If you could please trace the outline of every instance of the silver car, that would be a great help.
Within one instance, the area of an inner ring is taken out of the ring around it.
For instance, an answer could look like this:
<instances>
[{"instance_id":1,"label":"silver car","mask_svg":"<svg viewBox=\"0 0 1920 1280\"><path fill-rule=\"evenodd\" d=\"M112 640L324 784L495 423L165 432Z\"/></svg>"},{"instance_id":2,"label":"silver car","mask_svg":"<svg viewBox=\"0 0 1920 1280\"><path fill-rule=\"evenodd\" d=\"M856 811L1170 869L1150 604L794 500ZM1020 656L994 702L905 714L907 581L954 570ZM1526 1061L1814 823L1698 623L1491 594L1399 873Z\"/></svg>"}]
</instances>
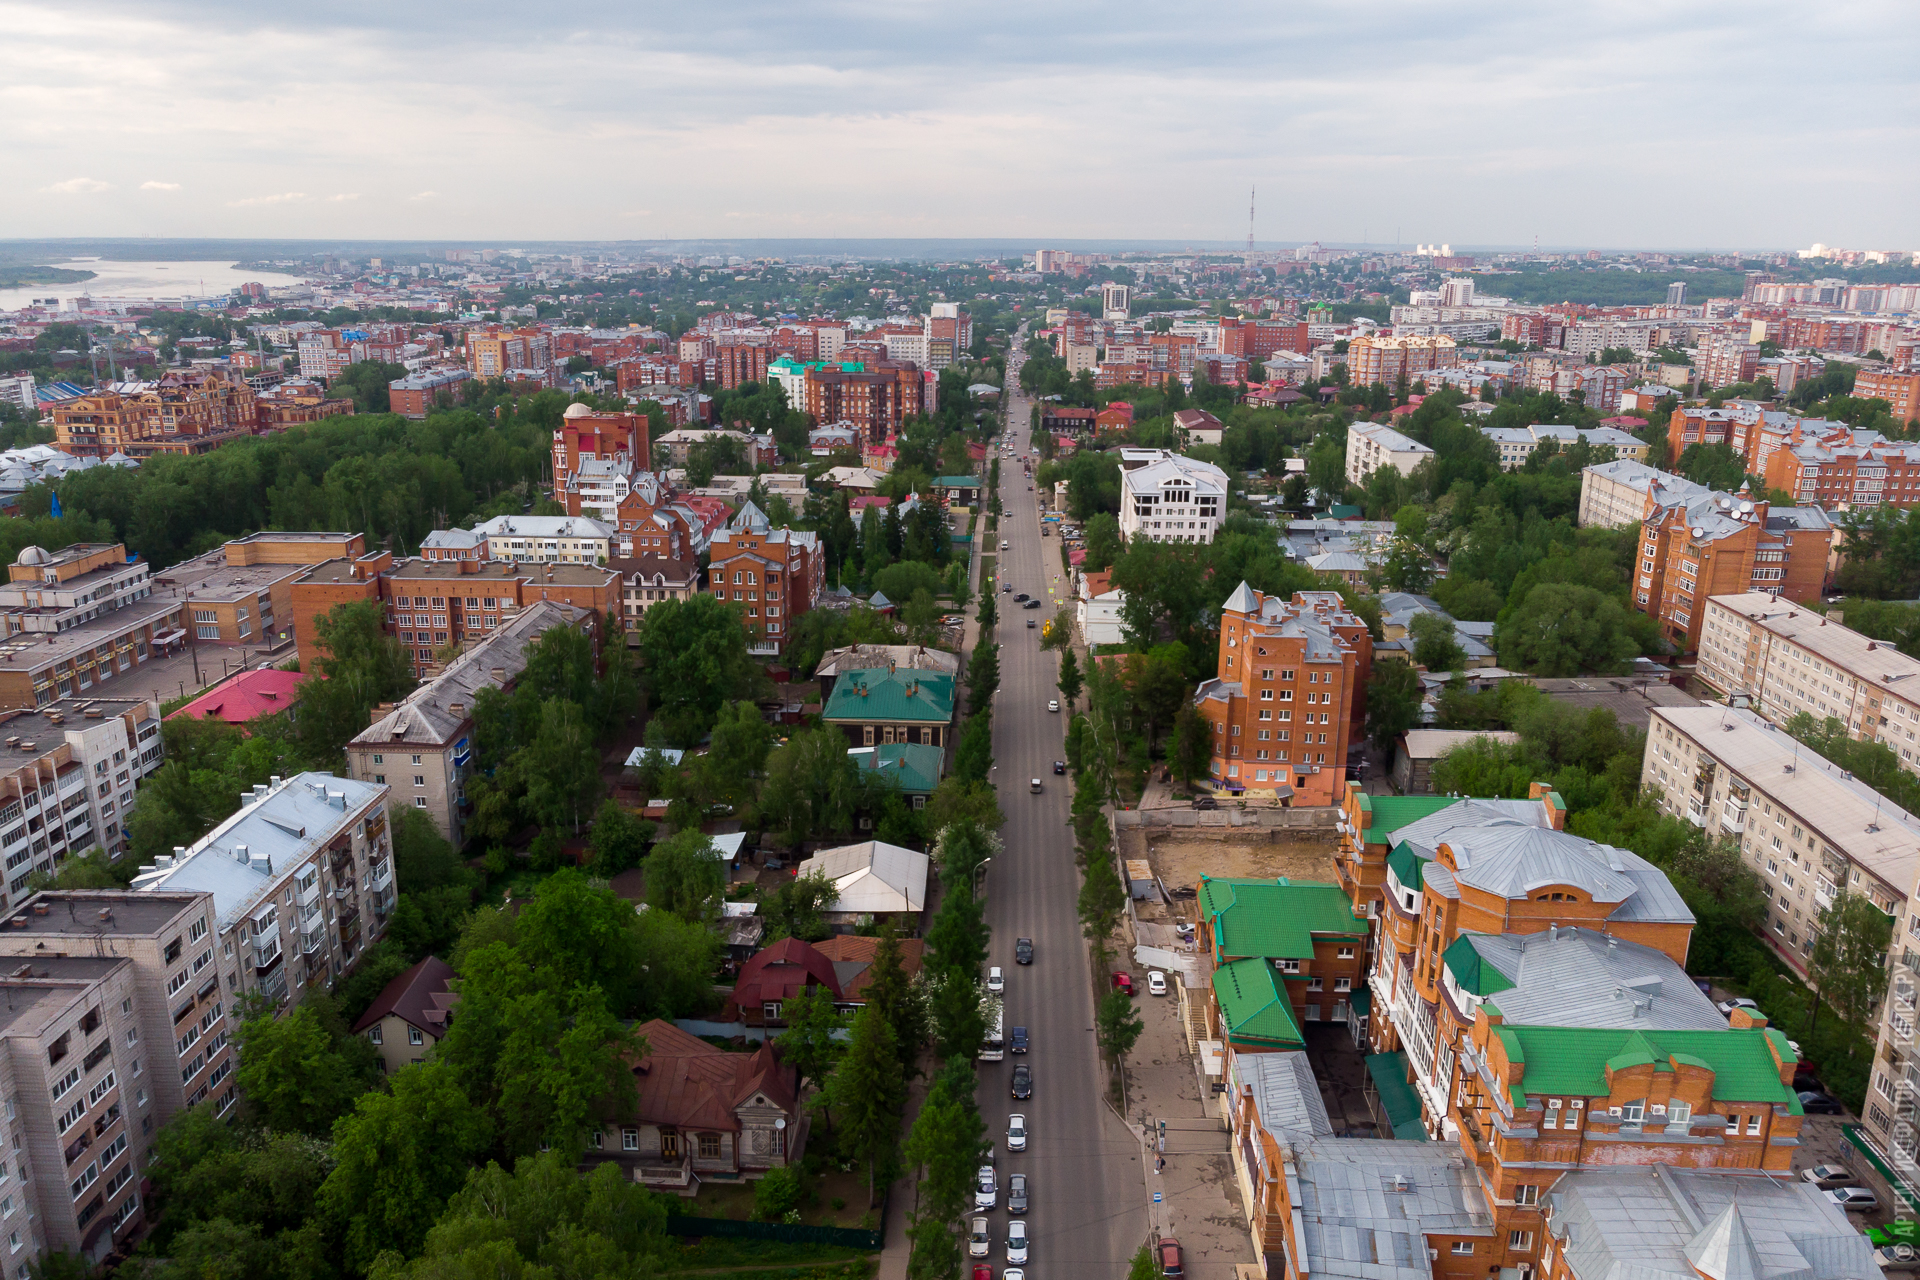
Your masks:
<instances>
[{"instance_id":1,"label":"silver car","mask_svg":"<svg viewBox=\"0 0 1920 1280\"><path fill-rule=\"evenodd\" d=\"M995 1169L990 1165L981 1165L978 1170L974 1203L976 1209L994 1209L997 1203L997 1185Z\"/></svg>"},{"instance_id":2,"label":"silver car","mask_svg":"<svg viewBox=\"0 0 1920 1280\"><path fill-rule=\"evenodd\" d=\"M1009 1224L1006 1251L1006 1259L1009 1264L1024 1265L1028 1259L1028 1235L1026 1220L1015 1218Z\"/></svg>"}]
</instances>

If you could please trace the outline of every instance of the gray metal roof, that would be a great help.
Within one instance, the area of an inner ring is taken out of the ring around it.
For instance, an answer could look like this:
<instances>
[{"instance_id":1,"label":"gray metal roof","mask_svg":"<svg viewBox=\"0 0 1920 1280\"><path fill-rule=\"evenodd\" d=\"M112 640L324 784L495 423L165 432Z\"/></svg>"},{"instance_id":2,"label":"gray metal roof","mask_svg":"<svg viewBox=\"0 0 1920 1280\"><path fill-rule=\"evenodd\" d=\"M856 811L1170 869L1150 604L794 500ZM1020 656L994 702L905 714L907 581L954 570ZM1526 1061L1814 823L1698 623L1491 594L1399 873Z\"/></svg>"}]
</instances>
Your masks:
<instances>
[{"instance_id":1,"label":"gray metal roof","mask_svg":"<svg viewBox=\"0 0 1920 1280\"><path fill-rule=\"evenodd\" d=\"M1661 1029L1724 1030L1726 1020L1680 966L1659 950L1582 928L1563 927L1526 935L1465 935L1476 952L1515 985L1489 997L1509 1023L1523 1025Z\"/></svg>"},{"instance_id":2,"label":"gray metal roof","mask_svg":"<svg viewBox=\"0 0 1920 1280\"><path fill-rule=\"evenodd\" d=\"M1232 1086L1237 1097L1241 1087L1250 1087L1262 1127L1276 1133L1283 1129L1304 1135L1332 1137L1334 1130L1306 1054L1302 1052L1238 1053L1232 1054Z\"/></svg>"},{"instance_id":3,"label":"gray metal roof","mask_svg":"<svg viewBox=\"0 0 1920 1280\"><path fill-rule=\"evenodd\" d=\"M1655 1166L1644 1168L1583 1168L1561 1177L1550 1197L1550 1230L1566 1242L1566 1255L1574 1280L1735 1280L1869 1280L1880 1275L1870 1243L1846 1220L1845 1213L1807 1183L1726 1171L1698 1171Z\"/></svg>"},{"instance_id":4,"label":"gray metal roof","mask_svg":"<svg viewBox=\"0 0 1920 1280\"><path fill-rule=\"evenodd\" d=\"M1293 1145L1299 1184L1305 1271L1322 1280L1429 1280L1433 1273L1427 1254L1427 1232L1492 1236L1492 1220L1476 1174L1455 1145L1422 1142L1308 1138L1287 1133Z\"/></svg>"}]
</instances>

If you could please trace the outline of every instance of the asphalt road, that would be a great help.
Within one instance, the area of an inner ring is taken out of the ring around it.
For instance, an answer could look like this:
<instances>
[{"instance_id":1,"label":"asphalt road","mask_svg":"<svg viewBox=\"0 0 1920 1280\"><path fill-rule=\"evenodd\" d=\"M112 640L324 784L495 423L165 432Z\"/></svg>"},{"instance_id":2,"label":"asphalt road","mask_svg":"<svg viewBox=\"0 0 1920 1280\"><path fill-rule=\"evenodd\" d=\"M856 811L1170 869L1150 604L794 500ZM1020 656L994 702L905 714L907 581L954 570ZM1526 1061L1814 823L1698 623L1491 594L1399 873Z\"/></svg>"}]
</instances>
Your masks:
<instances>
[{"instance_id":1,"label":"asphalt road","mask_svg":"<svg viewBox=\"0 0 1920 1280\"><path fill-rule=\"evenodd\" d=\"M992 930L990 962L1006 973L1006 1027L1028 1026L1033 1046L1027 1055L980 1065L980 1109L999 1156L1002 1192L993 1221L995 1275L1005 1268L1005 1175L1020 1171L1029 1175L1032 1206L1027 1215L1032 1238L1027 1274L1035 1280L1065 1277L1110 1280L1121 1275L1148 1232L1140 1146L1103 1100L1105 1081L1094 1040L1092 983L1076 912L1079 883L1069 826L1069 778L1052 774L1052 761L1064 758L1065 713L1049 713L1047 701L1058 698L1058 654L1039 649L1039 629L1028 630L1027 619L1043 624L1067 596L1057 537L1041 538L1036 501L1017 459L1001 459L1003 515L999 534L1011 547L998 555L999 581L1048 602L1036 610L1020 609L1007 593L998 596L1001 681L995 712L995 779L1007 821L1002 833L1005 847L986 872L987 918ZM1018 452L1029 452L1029 401L1017 392L1017 350L1008 367L1008 435ZM1005 1147L1006 1116L1023 1111L1029 1130L1028 1151L1010 1154ZM1016 1104L1007 1087L1014 1064L1024 1060L1033 1068L1033 1097ZM1036 958L1030 967L1013 963L1017 937L1033 938ZM1031 795L1029 782L1040 778L1043 792Z\"/></svg>"}]
</instances>

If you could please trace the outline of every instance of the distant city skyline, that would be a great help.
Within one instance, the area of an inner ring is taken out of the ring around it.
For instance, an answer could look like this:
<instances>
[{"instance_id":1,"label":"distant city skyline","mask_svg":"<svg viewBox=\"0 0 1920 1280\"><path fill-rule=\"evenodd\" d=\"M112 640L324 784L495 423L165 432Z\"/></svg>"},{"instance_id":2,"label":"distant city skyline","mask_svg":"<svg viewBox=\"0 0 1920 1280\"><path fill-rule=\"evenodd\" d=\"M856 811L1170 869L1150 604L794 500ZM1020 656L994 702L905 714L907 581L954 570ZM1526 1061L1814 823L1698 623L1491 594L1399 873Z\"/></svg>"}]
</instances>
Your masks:
<instances>
[{"instance_id":1,"label":"distant city skyline","mask_svg":"<svg viewBox=\"0 0 1920 1280\"><path fill-rule=\"evenodd\" d=\"M223 1L72 5L0 3L8 25L0 161L13 176L0 237L109 236L513 240L1004 237L1071 244L1114 238L1243 245L1249 186L1261 189L1255 236L1264 246L1292 242L1678 249L1911 248L1920 174L1911 13L1889 0L1872 0L1817 15L1781 2L1681 11L1604 0L1579 12L1392 3L1357 11L1336 4L1214 10L1202 25L1142 3L1083 10L994 3L965 11L802 9L761 3L634 10L594 0L554 15L486 2L457 13L353 3L291 14Z\"/></svg>"}]
</instances>

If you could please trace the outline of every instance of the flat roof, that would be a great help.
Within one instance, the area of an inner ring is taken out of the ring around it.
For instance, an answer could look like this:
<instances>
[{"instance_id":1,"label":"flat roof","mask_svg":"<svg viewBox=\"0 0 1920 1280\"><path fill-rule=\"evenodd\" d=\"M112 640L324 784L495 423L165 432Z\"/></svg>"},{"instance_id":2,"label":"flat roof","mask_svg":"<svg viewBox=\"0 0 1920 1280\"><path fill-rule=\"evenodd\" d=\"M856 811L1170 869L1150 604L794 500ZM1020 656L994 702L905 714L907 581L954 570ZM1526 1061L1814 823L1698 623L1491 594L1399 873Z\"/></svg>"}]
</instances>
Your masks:
<instances>
[{"instance_id":1,"label":"flat roof","mask_svg":"<svg viewBox=\"0 0 1920 1280\"><path fill-rule=\"evenodd\" d=\"M306 568L300 579L301 583L342 583L366 580L355 574L354 567L358 562L356 558L335 557Z\"/></svg>"},{"instance_id":2,"label":"flat roof","mask_svg":"<svg viewBox=\"0 0 1920 1280\"><path fill-rule=\"evenodd\" d=\"M477 568L470 562L410 560L396 566L387 573L388 578L395 581L475 579L486 581L509 581L526 578L536 583L554 583L562 585L603 585L618 576L612 570L589 565L526 561L492 561L480 563Z\"/></svg>"},{"instance_id":3,"label":"flat roof","mask_svg":"<svg viewBox=\"0 0 1920 1280\"><path fill-rule=\"evenodd\" d=\"M150 597L123 606L87 623L56 633L21 632L0 641L0 668L35 670L87 653L162 619L183 607L183 601L170 597Z\"/></svg>"},{"instance_id":4,"label":"flat roof","mask_svg":"<svg viewBox=\"0 0 1920 1280\"><path fill-rule=\"evenodd\" d=\"M66 742L65 733L79 730L143 708L153 713L152 705L145 699L106 698L84 699L66 700L25 712L0 716L0 772L41 758ZM99 708L101 716L89 719L85 713L88 708ZM63 723L55 724L52 717L55 713L63 716Z\"/></svg>"},{"instance_id":5,"label":"flat roof","mask_svg":"<svg viewBox=\"0 0 1920 1280\"><path fill-rule=\"evenodd\" d=\"M85 990L80 979L69 983L0 981L0 990L5 993L4 1008L0 1008L0 1033L28 1035L37 1034L76 1003Z\"/></svg>"},{"instance_id":6,"label":"flat roof","mask_svg":"<svg viewBox=\"0 0 1920 1280\"><path fill-rule=\"evenodd\" d=\"M197 892L69 891L50 890L32 895L5 918L4 930L9 933L26 933L38 936L147 936L156 934L200 900ZM47 914L36 913L33 909L36 903L49 905ZM104 908L111 909L111 919L102 920L98 912ZM4 959L0 957L0 973L4 973Z\"/></svg>"},{"instance_id":7,"label":"flat roof","mask_svg":"<svg viewBox=\"0 0 1920 1280\"><path fill-rule=\"evenodd\" d=\"M223 547L180 563L153 577L155 588L166 587L171 597L182 603L186 594L191 593L196 600L210 603L231 602L256 598L275 582L301 575L307 566L296 564L258 564L246 566L230 566Z\"/></svg>"},{"instance_id":8,"label":"flat roof","mask_svg":"<svg viewBox=\"0 0 1920 1280\"><path fill-rule=\"evenodd\" d=\"M1658 708L1653 714L1654 721L1666 721L1730 771L1789 810L1828 845L1878 878L1899 903L1907 900L1920 873L1920 819L1749 710L1714 705L1691 708Z\"/></svg>"},{"instance_id":9,"label":"flat roof","mask_svg":"<svg viewBox=\"0 0 1920 1280\"><path fill-rule=\"evenodd\" d=\"M1808 609L1762 592L1709 596L1709 606L1719 606L1779 638L1792 641L1882 693L1912 703L1920 701L1920 661L1901 653L1891 642L1874 639Z\"/></svg>"}]
</instances>

